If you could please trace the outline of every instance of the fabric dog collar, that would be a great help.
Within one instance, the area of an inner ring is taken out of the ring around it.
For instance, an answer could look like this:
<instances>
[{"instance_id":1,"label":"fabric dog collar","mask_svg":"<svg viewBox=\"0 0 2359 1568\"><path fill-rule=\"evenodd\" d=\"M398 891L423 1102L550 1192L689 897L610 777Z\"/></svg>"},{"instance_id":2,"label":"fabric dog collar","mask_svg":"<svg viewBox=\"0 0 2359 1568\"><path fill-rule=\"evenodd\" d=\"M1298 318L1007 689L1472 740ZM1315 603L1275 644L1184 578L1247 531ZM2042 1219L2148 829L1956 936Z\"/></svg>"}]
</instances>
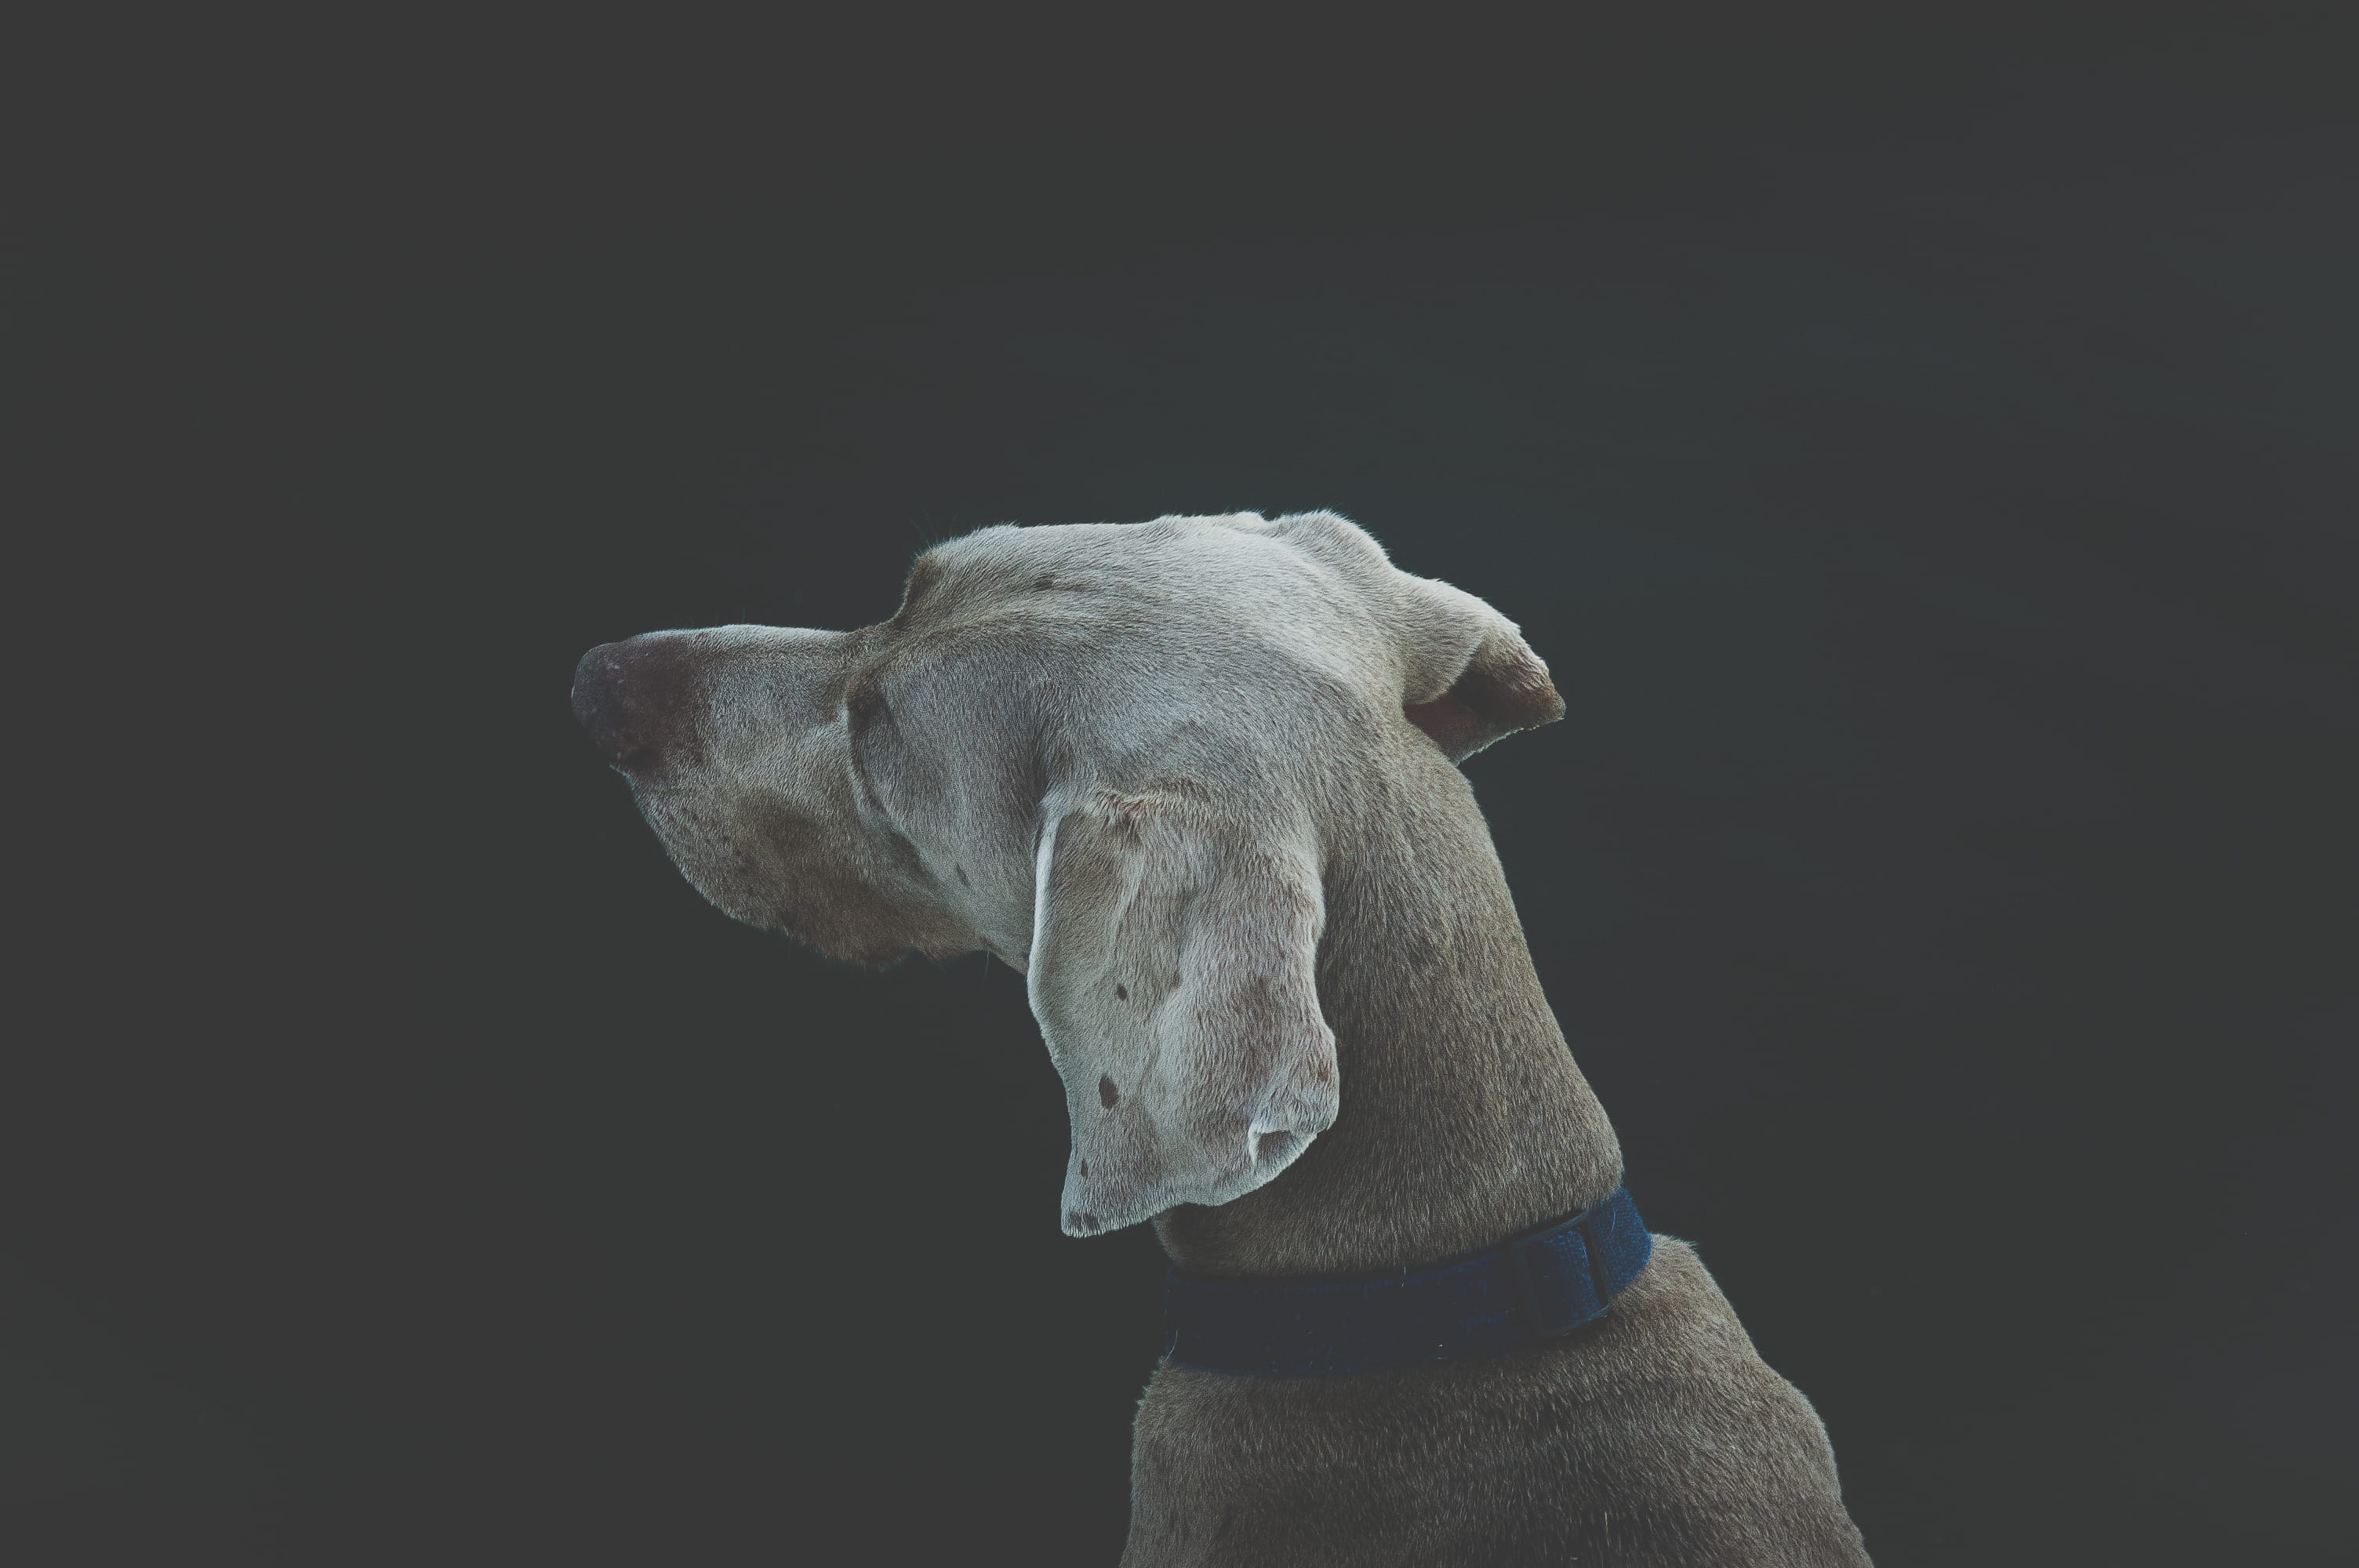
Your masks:
<instances>
[{"instance_id":1,"label":"fabric dog collar","mask_svg":"<svg viewBox=\"0 0 2359 1568\"><path fill-rule=\"evenodd\" d=\"M1530 1230L1496 1248L1419 1271L1325 1280L1216 1280L1169 1271L1165 1281L1166 1359L1180 1367L1240 1375L1313 1375L1353 1372L1503 1352L1528 1339L1563 1334L1601 1315L1649 1260L1652 1240L1625 1189L1618 1189L1584 1213Z\"/></svg>"}]
</instances>

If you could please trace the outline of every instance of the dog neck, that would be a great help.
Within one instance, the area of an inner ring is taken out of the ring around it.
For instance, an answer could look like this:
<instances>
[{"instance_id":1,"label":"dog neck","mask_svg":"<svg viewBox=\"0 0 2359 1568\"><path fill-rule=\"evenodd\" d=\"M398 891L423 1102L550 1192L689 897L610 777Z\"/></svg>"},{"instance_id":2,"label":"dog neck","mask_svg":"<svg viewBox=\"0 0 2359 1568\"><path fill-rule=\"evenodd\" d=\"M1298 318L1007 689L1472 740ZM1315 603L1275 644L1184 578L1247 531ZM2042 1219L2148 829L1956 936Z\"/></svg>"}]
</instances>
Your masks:
<instances>
[{"instance_id":1,"label":"dog neck","mask_svg":"<svg viewBox=\"0 0 2359 1568\"><path fill-rule=\"evenodd\" d=\"M1224 1276L1296 1276L1411 1269L1499 1243L1511 1235L1598 1202L1618 1184L1620 1149L1605 1114L1571 1057L1543 993L1487 829L1462 775L1430 751L1378 770L1385 782L1329 822L1326 930L1320 955L1321 1002L1337 1039L1342 1108L1336 1122L1275 1181L1223 1206L1180 1206L1155 1219L1172 1261L1186 1272Z\"/></svg>"}]
</instances>

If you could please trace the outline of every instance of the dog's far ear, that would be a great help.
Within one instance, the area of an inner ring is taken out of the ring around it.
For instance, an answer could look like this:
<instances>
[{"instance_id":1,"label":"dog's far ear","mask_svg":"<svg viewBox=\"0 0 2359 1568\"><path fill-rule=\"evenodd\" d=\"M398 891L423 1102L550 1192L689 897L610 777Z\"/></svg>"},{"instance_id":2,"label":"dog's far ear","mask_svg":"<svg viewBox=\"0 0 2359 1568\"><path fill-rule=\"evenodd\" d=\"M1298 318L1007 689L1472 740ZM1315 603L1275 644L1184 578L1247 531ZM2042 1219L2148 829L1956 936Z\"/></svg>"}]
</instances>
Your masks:
<instances>
[{"instance_id":1,"label":"dog's far ear","mask_svg":"<svg viewBox=\"0 0 2359 1568\"><path fill-rule=\"evenodd\" d=\"M1216 805L1202 786L1184 778L1126 793L1095 788L1052 821L1038 851L1028 995L1067 1094L1072 1137L1063 1198L1063 1229L1080 1237L1132 1225L1180 1203L1223 1204L1272 1180L1333 1121L1339 1103L1334 1041L1320 1010L1313 971L1325 914L1317 847L1308 819L1282 809L1238 810Z\"/></svg>"},{"instance_id":2,"label":"dog's far ear","mask_svg":"<svg viewBox=\"0 0 2359 1568\"><path fill-rule=\"evenodd\" d=\"M1303 550L1371 595L1402 664L1404 713L1456 763L1507 734L1561 718L1565 709L1544 665L1512 622L1483 600L1440 581L1400 572L1373 536L1341 514L1324 511L1234 524L1268 533Z\"/></svg>"},{"instance_id":3,"label":"dog's far ear","mask_svg":"<svg viewBox=\"0 0 2359 1568\"><path fill-rule=\"evenodd\" d=\"M1560 719L1566 709L1544 664L1525 641L1517 628L1483 600L1440 581L1400 574L1407 674L1403 700L1405 715L1437 743L1455 763L1510 733Z\"/></svg>"}]
</instances>

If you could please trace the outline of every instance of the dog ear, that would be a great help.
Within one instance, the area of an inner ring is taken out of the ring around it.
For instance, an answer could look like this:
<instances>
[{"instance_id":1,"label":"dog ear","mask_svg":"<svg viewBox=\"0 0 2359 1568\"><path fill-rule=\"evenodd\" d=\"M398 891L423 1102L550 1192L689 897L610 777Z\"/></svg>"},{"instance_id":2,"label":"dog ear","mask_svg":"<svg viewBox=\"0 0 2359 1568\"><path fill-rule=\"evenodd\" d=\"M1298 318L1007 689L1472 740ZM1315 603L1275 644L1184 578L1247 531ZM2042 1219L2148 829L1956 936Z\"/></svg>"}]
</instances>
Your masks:
<instances>
[{"instance_id":1,"label":"dog ear","mask_svg":"<svg viewBox=\"0 0 2359 1568\"><path fill-rule=\"evenodd\" d=\"M1403 572L1393 567L1380 544L1358 525L1332 512L1290 514L1266 524L1255 516L1230 525L1269 534L1297 546L1371 595L1401 661L1403 713L1456 763L1506 735L1563 717L1564 708L1546 668L1513 623L1484 601L1449 584Z\"/></svg>"},{"instance_id":2,"label":"dog ear","mask_svg":"<svg viewBox=\"0 0 2359 1568\"><path fill-rule=\"evenodd\" d=\"M1408 719L1434 741L1453 762L1461 762L1507 734L1560 719L1566 709L1547 668L1513 624L1480 599L1436 580L1399 574L1403 596L1403 643L1408 661L1402 709Z\"/></svg>"},{"instance_id":3,"label":"dog ear","mask_svg":"<svg viewBox=\"0 0 2359 1568\"><path fill-rule=\"evenodd\" d=\"M1072 1139L1063 1198L1063 1229L1078 1237L1126 1227L1181 1203L1223 1205L1272 1180L1333 1121L1339 1105L1334 1041L1317 1001L1314 961L1325 917L1318 850L1307 818L1282 810L1234 811L1213 804L1201 786L1184 781L1128 794L1097 789L1053 821L1039 848L1028 989L1033 1009L1067 1091Z\"/></svg>"}]
</instances>

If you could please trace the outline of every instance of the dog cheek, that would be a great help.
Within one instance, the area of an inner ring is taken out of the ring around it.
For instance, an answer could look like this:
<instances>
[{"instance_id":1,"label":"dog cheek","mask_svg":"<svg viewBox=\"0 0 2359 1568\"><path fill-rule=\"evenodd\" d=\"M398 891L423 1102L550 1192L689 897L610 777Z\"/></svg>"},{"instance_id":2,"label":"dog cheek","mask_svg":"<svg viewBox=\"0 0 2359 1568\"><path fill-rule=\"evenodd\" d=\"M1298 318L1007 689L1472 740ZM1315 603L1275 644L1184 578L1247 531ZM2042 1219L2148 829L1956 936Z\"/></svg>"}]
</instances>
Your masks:
<instances>
[{"instance_id":1,"label":"dog cheek","mask_svg":"<svg viewBox=\"0 0 2359 1568\"><path fill-rule=\"evenodd\" d=\"M730 869L751 922L778 929L831 957L861 964L885 963L912 950L942 958L970 950L977 944L974 934L959 916L916 889L898 887L892 866L870 863L886 858L857 833L778 801L768 800L753 809Z\"/></svg>"}]
</instances>

